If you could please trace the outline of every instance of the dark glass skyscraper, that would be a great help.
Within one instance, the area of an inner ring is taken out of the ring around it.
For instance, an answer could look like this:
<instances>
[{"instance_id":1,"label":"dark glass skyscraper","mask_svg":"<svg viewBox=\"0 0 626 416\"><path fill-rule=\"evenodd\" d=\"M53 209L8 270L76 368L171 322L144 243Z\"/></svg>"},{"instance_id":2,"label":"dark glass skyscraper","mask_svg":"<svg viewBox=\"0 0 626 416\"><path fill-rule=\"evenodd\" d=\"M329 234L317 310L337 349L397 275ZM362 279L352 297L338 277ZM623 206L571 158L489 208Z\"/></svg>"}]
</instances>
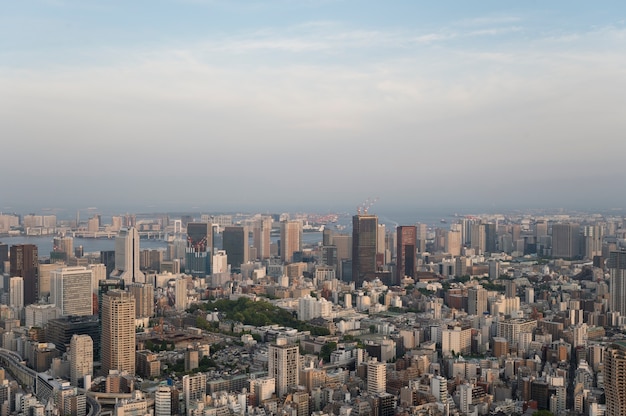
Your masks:
<instances>
[{"instance_id":1,"label":"dark glass skyscraper","mask_svg":"<svg viewBox=\"0 0 626 416\"><path fill-rule=\"evenodd\" d=\"M374 215L364 214L353 215L352 252L352 279L358 288L364 281L375 279L376 267L378 218Z\"/></svg>"},{"instance_id":2,"label":"dark glass skyscraper","mask_svg":"<svg viewBox=\"0 0 626 416\"><path fill-rule=\"evenodd\" d=\"M248 260L247 252L248 246L248 234L246 228L239 226L226 226L222 234L223 240L223 249L226 251L228 262L231 266L232 270L239 270L242 264L246 263Z\"/></svg>"},{"instance_id":3,"label":"dark glass skyscraper","mask_svg":"<svg viewBox=\"0 0 626 416\"><path fill-rule=\"evenodd\" d=\"M400 284L401 281L405 276L415 278L416 266L416 249L417 233L416 226L399 226L397 229L397 255L396 284Z\"/></svg>"},{"instance_id":4,"label":"dark glass skyscraper","mask_svg":"<svg viewBox=\"0 0 626 416\"><path fill-rule=\"evenodd\" d=\"M13 245L10 249L10 273L11 277L18 276L23 278L24 282L24 306L35 303L39 300L39 278L38 255L38 249L36 245L30 244L25 244L21 245Z\"/></svg>"},{"instance_id":5,"label":"dark glass skyscraper","mask_svg":"<svg viewBox=\"0 0 626 416\"><path fill-rule=\"evenodd\" d=\"M187 244L185 262L185 268L187 273L197 277L203 277L211 273L211 262L213 239L212 224L205 222L191 222L187 224Z\"/></svg>"}]
</instances>

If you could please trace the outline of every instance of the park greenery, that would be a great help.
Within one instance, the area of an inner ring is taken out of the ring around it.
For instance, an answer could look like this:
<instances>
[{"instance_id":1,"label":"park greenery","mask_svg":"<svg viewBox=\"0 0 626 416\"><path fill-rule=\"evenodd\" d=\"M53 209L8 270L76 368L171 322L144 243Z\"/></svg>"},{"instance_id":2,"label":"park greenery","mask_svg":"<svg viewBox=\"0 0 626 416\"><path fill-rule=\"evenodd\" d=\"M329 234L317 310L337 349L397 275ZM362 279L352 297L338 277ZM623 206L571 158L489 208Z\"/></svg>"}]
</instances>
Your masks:
<instances>
[{"instance_id":1,"label":"park greenery","mask_svg":"<svg viewBox=\"0 0 626 416\"><path fill-rule=\"evenodd\" d=\"M273 325L276 324L281 326L290 327L302 331L310 331L312 335L328 335L330 331L326 328L312 325L308 323L298 320L294 313L278 307L265 300L260 300L254 301L248 298L242 297L236 300L221 299L206 303L198 303L191 305L187 312L193 313L198 310L202 310L207 312L214 311L220 312L225 319L240 322L246 325L261 326Z\"/></svg>"}]
</instances>

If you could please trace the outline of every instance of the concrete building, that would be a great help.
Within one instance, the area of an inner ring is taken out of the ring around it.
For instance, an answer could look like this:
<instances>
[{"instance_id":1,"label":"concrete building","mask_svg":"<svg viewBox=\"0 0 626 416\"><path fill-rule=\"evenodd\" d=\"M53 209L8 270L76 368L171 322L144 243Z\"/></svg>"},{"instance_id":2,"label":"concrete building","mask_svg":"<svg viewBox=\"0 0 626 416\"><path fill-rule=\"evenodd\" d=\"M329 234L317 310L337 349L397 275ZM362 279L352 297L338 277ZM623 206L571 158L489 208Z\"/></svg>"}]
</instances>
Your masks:
<instances>
[{"instance_id":1,"label":"concrete building","mask_svg":"<svg viewBox=\"0 0 626 416\"><path fill-rule=\"evenodd\" d=\"M140 239L138 231L133 227L121 229L115 240L115 269L111 276L112 277L124 280L126 284L137 282L145 282L145 275L140 269Z\"/></svg>"},{"instance_id":2,"label":"concrete building","mask_svg":"<svg viewBox=\"0 0 626 416\"><path fill-rule=\"evenodd\" d=\"M610 276L609 281L610 290L609 295L609 310L615 312L619 312L621 316L626 316L626 251L614 251L610 252L607 264Z\"/></svg>"},{"instance_id":3,"label":"concrete building","mask_svg":"<svg viewBox=\"0 0 626 416\"><path fill-rule=\"evenodd\" d=\"M130 293L119 290L112 290L103 296L102 309L102 333L101 337L102 359L102 374L107 375L110 370L126 371L130 374L135 374L135 299Z\"/></svg>"},{"instance_id":4,"label":"concrete building","mask_svg":"<svg viewBox=\"0 0 626 416\"><path fill-rule=\"evenodd\" d=\"M24 244L20 245L14 245L10 247L10 277L22 277L24 280L24 305L35 303L39 300L39 270L38 249L36 245L30 244Z\"/></svg>"},{"instance_id":5,"label":"concrete building","mask_svg":"<svg viewBox=\"0 0 626 416\"><path fill-rule=\"evenodd\" d=\"M416 252L417 232L415 226L400 226L396 228L397 234L397 244L396 267L396 284L399 284L406 275L406 277L415 278L416 274Z\"/></svg>"},{"instance_id":6,"label":"concrete building","mask_svg":"<svg viewBox=\"0 0 626 416\"><path fill-rule=\"evenodd\" d=\"M352 280L355 284L357 288L361 287L363 282L373 280L377 269L376 264L377 242L378 219L376 215L363 214L353 215L352 254Z\"/></svg>"},{"instance_id":7,"label":"concrete building","mask_svg":"<svg viewBox=\"0 0 626 416\"><path fill-rule=\"evenodd\" d=\"M302 223L298 220L287 220L285 221L281 221L280 226L280 250L281 260L286 263L289 263L293 261L293 253L298 252L302 250Z\"/></svg>"},{"instance_id":8,"label":"concrete building","mask_svg":"<svg viewBox=\"0 0 626 416\"><path fill-rule=\"evenodd\" d=\"M604 351L604 387L606 398L606 416L621 416L626 414L626 342L622 341L612 344Z\"/></svg>"},{"instance_id":9,"label":"concrete building","mask_svg":"<svg viewBox=\"0 0 626 416\"><path fill-rule=\"evenodd\" d=\"M277 338L276 343L269 346L268 359L268 376L275 379L276 387L276 394L280 397L288 393L290 388L294 388L298 387L300 362L299 347L295 345L288 344L286 338Z\"/></svg>"},{"instance_id":10,"label":"concrete building","mask_svg":"<svg viewBox=\"0 0 626 416\"><path fill-rule=\"evenodd\" d=\"M222 235L223 243L222 247L228 257L227 258L232 270L240 270L242 264L246 264L248 261L248 232L246 228L241 226L229 226L224 228Z\"/></svg>"},{"instance_id":11,"label":"concrete building","mask_svg":"<svg viewBox=\"0 0 626 416\"><path fill-rule=\"evenodd\" d=\"M387 380L386 363L378 362L375 358L367 362L367 390L368 394L373 396L376 395L381 394L386 392L386 384Z\"/></svg>"},{"instance_id":12,"label":"concrete building","mask_svg":"<svg viewBox=\"0 0 626 416\"><path fill-rule=\"evenodd\" d=\"M51 272L51 281L50 302L56 305L60 312L60 316L88 316L93 314L93 299L92 284L93 274L92 270L82 267L64 267Z\"/></svg>"},{"instance_id":13,"label":"concrete building","mask_svg":"<svg viewBox=\"0 0 626 416\"><path fill-rule=\"evenodd\" d=\"M93 354L93 341L89 335L75 335L72 336L70 344L70 381L73 386L84 387L84 376L93 376L93 363L94 359Z\"/></svg>"}]
</instances>

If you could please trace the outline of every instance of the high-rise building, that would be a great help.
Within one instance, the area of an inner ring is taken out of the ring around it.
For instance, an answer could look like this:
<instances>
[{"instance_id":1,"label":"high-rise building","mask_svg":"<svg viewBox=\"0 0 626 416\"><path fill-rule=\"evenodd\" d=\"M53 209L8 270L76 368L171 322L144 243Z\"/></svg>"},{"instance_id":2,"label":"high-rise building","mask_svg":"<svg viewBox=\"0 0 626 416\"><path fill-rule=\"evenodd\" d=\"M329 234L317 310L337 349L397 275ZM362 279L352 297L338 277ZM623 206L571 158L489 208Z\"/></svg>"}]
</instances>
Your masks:
<instances>
[{"instance_id":1,"label":"high-rise building","mask_svg":"<svg viewBox=\"0 0 626 416\"><path fill-rule=\"evenodd\" d=\"M481 315L487 311L488 304L487 300L487 290L479 286L468 289L468 311L467 311L469 315Z\"/></svg>"},{"instance_id":2,"label":"high-rise building","mask_svg":"<svg viewBox=\"0 0 626 416\"><path fill-rule=\"evenodd\" d=\"M427 224L423 223L416 223L416 242L417 246L416 247L418 252L422 253L426 251L426 241L428 236L427 233L428 233Z\"/></svg>"},{"instance_id":3,"label":"high-rise building","mask_svg":"<svg viewBox=\"0 0 626 416\"><path fill-rule=\"evenodd\" d=\"M445 247L444 251L454 257L460 256L461 252L461 232L456 230L449 230L446 234L445 243Z\"/></svg>"},{"instance_id":4,"label":"high-rise building","mask_svg":"<svg viewBox=\"0 0 626 416\"><path fill-rule=\"evenodd\" d=\"M155 393L155 409L154 416L171 416L172 414L171 410L172 398L172 388L166 385L160 385Z\"/></svg>"},{"instance_id":5,"label":"high-rise building","mask_svg":"<svg viewBox=\"0 0 626 416\"><path fill-rule=\"evenodd\" d=\"M626 316L626 251L613 251L610 252L607 264L609 271L610 278L609 279L610 290L609 295L609 310L615 312L619 312L621 316Z\"/></svg>"},{"instance_id":6,"label":"high-rise building","mask_svg":"<svg viewBox=\"0 0 626 416\"><path fill-rule=\"evenodd\" d=\"M88 375L93 375L93 341L89 335L75 335L72 336L70 344L70 374L71 384L75 386L84 387L84 377Z\"/></svg>"},{"instance_id":7,"label":"high-rise building","mask_svg":"<svg viewBox=\"0 0 626 416\"><path fill-rule=\"evenodd\" d=\"M579 257L581 254L581 248L579 230L579 224L575 223L563 223L561 224L553 224L552 229L552 257L559 258L566 258L570 259Z\"/></svg>"},{"instance_id":8,"label":"high-rise building","mask_svg":"<svg viewBox=\"0 0 626 416\"><path fill-rule=\"evenodd\" d=\"M280 397L286 394L290 388L298 387L300 359L299 352L299 346L288 344L286 338L277 338L276 343L269 346L268 359L268 376L274 378L276 383L276 394Z\"/></svg>"},{"instance_id":9,"label":"high-rise building","mask_svg":"<svg viewBox=\"0 0 626 416\"><path fill-rule=\"evenodd\" d=\"M22 277L16 276L10 278L9 283L9 306L14 307L12 308L20 309L24 307L24 281Z\"/></svg>"},{"instance_id":10,"label":"high-rise building","mask_svg":"<svg viewBox=\"0 0 626 416\"><path fill-rule=\"evenodd\" d=\"M184 395L186 408L189 409L192 402L196 401L200 401L204 402L206 394L206 374L200 373L195 374L183 376L183 393Z\"/></svg>"},{"instance_id":11,"label":"high-rise building","mask_svg":"<svg viewBox=\"0 0 626 416\"><path fill-rule=\"evenodd\" d=\"M52 259L59 260L67 262L70 258L74 256L73 242L73 238L68 236L63 237L55 237L53 240L53 251L50 255Z\"/></svg>"},{"instance_id":12,"label":"high-rise building","mask_svg":"<svg viewBox=\"0 0 626 416\"><path fill-rule=\"evenodd\" d=\"M608 346L604 353L604 388L606 399L606 416L620 416L626 414L626 342L622 341L618 341Z\"/></svg>"},{"instance_id":13,"label":"high-rise building","mask_svg":"<svg viewBox=\"0 0 626 416\"><path fill-rule=\"evenodd\" d=\"M211 274L211 264L213 248L213 227L211 223L207 222L191 222L187 224L187 245L185 251L185 266L187 273L195 277L203 277Z\"/></svg>"},{"instance_id":14,"label":"high-rise building","mask_svg":"<svg viewBox=\"0 0 626 416\"><path fill-rule=\"evenodd\" d=\"M145 282L145 276L140 269L140 238L138 232L134 227L121 229L115 240L115 270L112 274L112 277L124 280L126 284L137 282Z\"/></svg>"},{"instance_id":15,"label":"high-rise building","mask_svg":"<svg viewBox=\"0 0 626 416\"><path fill-rule=\"evenodd\" d=\"M51 279L50 302L56 305L60 312L61 316L88 316L93 314L92 278L93 271L84 267L68 267L55 270L51 272Z\"/></svg>"},{"instance_id":16,"label":"high-rise building","mask_svg":"<svg viewBox=\"0 0 626 416\"><path fill-rule=\"evenodd\" d=\"M175 290L175 306L176 310L181 311L186 309L188 305L187 288L187 279L183 277L176 278L174 286Z\"/></svg>"},{"instance_id":17,"label":"high-rise building","mask_svg":"<svg viewBox=\"0 0 626 416\"><path fill-rule=\"evenodd\" d=\"M471 224L471 237L470 235L471 246L476 252L476 254L484 254L487 248L486 231L485 224L477 223Z\"/></svg>"},{"instance_id":18,"label":"high-rise building","mask_svg":"<svg viewBox=\"0 0 626 416\"><path fill-rule=\"evenodd\" d=\"M373 280L377 269L376 264L378 219L376 215L365 214L358 214L353 216L352 247L352 279L358 288L365 281Z\"/></svg>"},{"instance_id":19,"label":"high-rise building","mask_svg":"<svg viewBox=\"0 0 626 416\"><path fill-rule=\"evenodd\" d=\"M253 244L257 251L258 258L262 260L270 258L270 246L271 240L270 240L272 224L272 218L268 216L255 221L253 229Z\"/></svg>"},{"instance_id":20,"label":"high-rise building","mask_svg":"<svg viewBox=\"0 0 626 416\"><path fill-rule=\"evenodd\" d=\"M10 270L5 270L5 262L9 261L9 248L7 244L5 243L1 243L0 241L0 273L5 273L9 271ZM1 214L0 217L2 217Z\"/></svg>"},{"instance_id":21,"label":"high-rise building","mask_svg":"<svg viewBox=\"0 0 626 416\"><path fill-rule=\"evenodd\" d=\"M149 318L154 316L154 285L147 283L134 283L128 286L128 289L135 299L135 305L136 318Z\"/></svg>"},{"instance_id":22,"label":"high-rise building","mask_svg":"<svg viewBox=\"0 0 626 416\"><path fill-rule=\"evenodd\" d=\"M222 234L223 244L223 248L226 253L228 261L231 266L231 270L240 270L242 264L248 263L248 232L246 228L242 226L226 226Z\"/></svg>"},{"instance_id":23,"label":"high-rise building","mask_svg":"<svg viewBox=\"0 0 626 416\"><path fill-rule=\"evenodd\" d=\"M289 263L293 261L293 253L298 252L302 250L302 223L298 220L287 220L285 221L281 221L280 226L280 248L281 260L284 262Z\"/></svg>"},{"instance_id":24,"label":"high-rise building","mask_svg":"<svg viewBox=\"0 0 626 416\"><path fill-rule=\"evenodd\" d=\"M102 373L108 376L109 370L113 370L126 371L130 374L135 374L135 300L131 293L119 290L111 290L103 296L102 307Z\"/></svg>"},{"instance_id":25,"label":"high-rise building","mask_svg":"<svg viewBox=\"0 0 626 416\"><path fill-rule=\"evenodd\" d=\"M30 244L25 244L21 245L13 245L10 249L10 276L18 276L24 278L24 305L35 303L39 300L39 282L38 259L38 249L36 245Z\"/></svg>"},{"instance_id":26,"label":"high-rise building","mask_svg":"<svg viewBox=\"0 0 626 416\"><path fill-rule=\"evenodd\" d=\"M397 265L396 274L396 284L399 284L405 276L408 277L415 278L416 274L416 244L417 238L415 226L399 226L397 229L397 254L396 259Z\"/></svg>"},{"instance_id":27,"label":"high-rise building","mask_svg":"<svg viewBox=\"0 0 626 416\"><path fill-rule=\"evenodd\" d=\"M583 228L584 243L584 247L583 258L591 260L596 256L602 256L603 229L600 225L588 225Z\"/></svg>"},{"instance_id":28,"label":"high-rise building","mask_svg":"<svg viewBox=\"0 0 626 416\"><path fill-rule=\"evenodd\" d=\"M367 391L369 395L376 395L381 394L386 392L386 385L387 379L386 368L386 364L382 362L379 362L375 359L371 359L367 364Z\"/></svg>"}]
</instances>

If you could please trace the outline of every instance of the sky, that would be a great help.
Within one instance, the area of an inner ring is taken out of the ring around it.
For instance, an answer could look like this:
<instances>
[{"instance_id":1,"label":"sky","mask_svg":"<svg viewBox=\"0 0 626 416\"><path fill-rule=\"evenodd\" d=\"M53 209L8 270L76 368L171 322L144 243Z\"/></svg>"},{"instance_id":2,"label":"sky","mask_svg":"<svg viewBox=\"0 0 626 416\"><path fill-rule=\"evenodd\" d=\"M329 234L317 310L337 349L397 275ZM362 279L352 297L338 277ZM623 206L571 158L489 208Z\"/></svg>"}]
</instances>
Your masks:
<instances>
[{"instance_id":1,"label":"sky","mask_svg":"<svg viewBox=\"0 0 626 416\"><path fill-rule=\"evenodd\" d=\"M368 198L378 197L377 208L382 211L446 209L456 211L528 208L613 208L625 206L626 104L626 3L620 2L550 1L467 1L267 0L183 0L119 1L30 0L0 3L0 210L99 207L124 210L285 211L351 211Z\"/></svg>"}]
</instances>

